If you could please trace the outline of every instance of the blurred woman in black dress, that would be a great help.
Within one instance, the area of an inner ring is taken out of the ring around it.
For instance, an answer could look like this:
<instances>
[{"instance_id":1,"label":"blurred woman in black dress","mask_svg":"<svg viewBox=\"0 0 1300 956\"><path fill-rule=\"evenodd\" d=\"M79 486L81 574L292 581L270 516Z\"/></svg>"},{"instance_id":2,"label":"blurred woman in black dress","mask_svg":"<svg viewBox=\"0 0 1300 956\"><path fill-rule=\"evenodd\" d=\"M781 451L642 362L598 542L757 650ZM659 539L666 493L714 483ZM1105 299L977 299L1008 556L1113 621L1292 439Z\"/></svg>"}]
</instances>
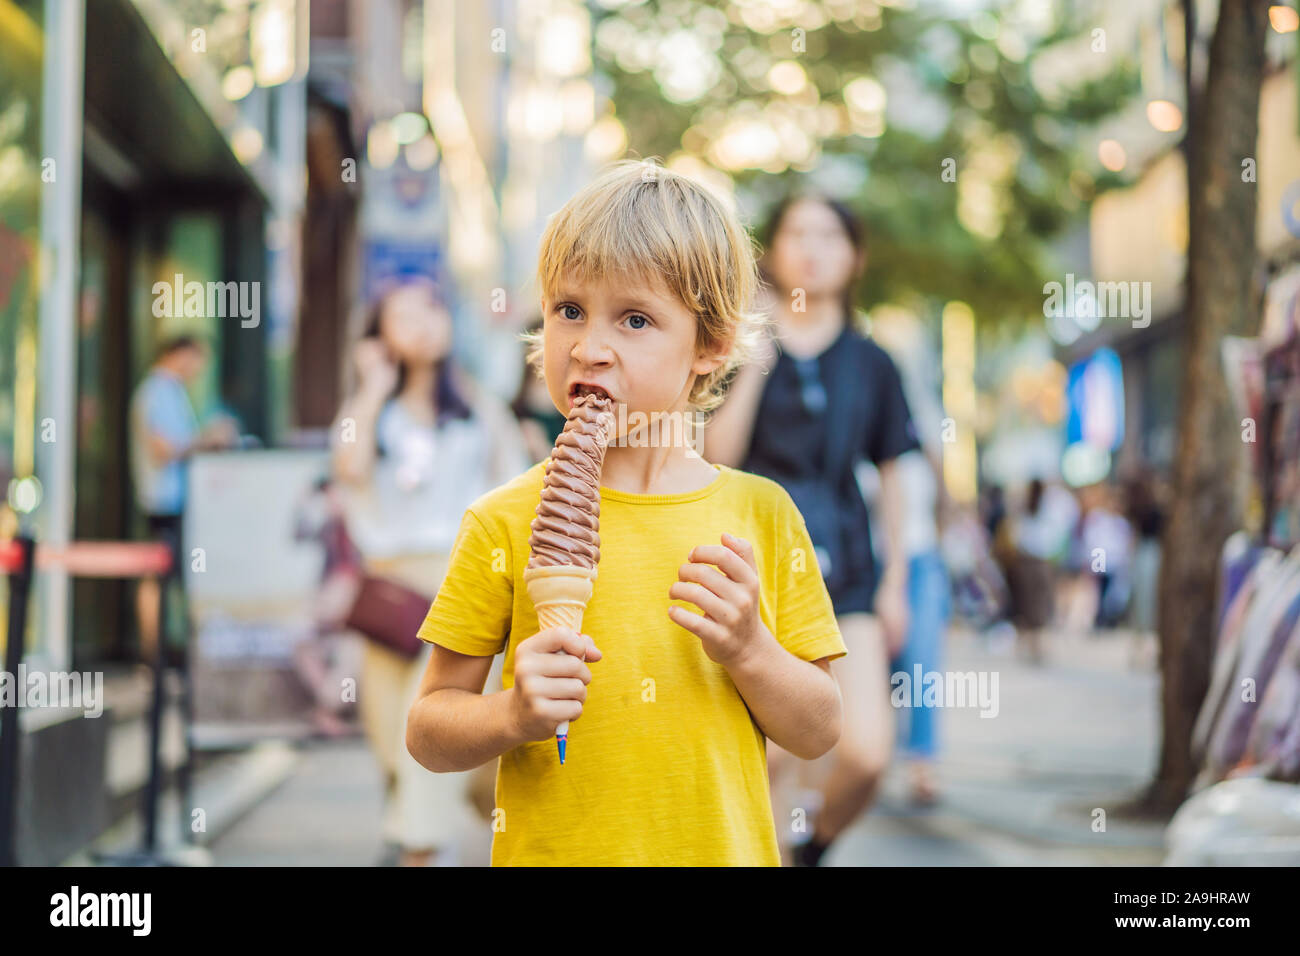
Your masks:
<instances>
[{"instance_id":1,"label":"blurred woman in black dress","mask_svg":"<svg viewBox=\"0 0 1300 956\"><path fill-rule=\"evenodd\" d=\"M900 455L919 446L898 373L885 351L854 328L854 290L867 262L864 234L857 217L843 204L823 196L789 196L776 207L762 236L764 253L761 263L773 318L772 334L762 357L736 375L727 400L706 429L705 458L772 478L788 491L805 518L849 653L833 663L844 704L844 727L838 746L813 766L825 778L812 802L819 803L809 839L794 848L795 865L816 865L827 848L871 803L893 751L894 717L889 701L889 661L902 646L908 625L907 564L901 537L901 483L893 463ZM853 470L862 459L873 461L880 474L888 563L881 569L874 560L868 512ZM780 782L796 759L769 743L769 766L776 808L780 802Z\"/></svg>"}]
</instances>

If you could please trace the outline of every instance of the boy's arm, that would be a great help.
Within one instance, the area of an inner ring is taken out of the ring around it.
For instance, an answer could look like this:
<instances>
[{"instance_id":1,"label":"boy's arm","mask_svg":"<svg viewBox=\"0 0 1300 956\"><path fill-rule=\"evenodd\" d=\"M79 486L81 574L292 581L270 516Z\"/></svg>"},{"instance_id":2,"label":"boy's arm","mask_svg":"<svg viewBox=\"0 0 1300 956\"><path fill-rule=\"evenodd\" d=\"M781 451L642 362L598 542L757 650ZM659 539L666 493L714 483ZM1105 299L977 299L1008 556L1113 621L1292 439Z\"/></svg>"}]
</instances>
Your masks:
<instances>
[{"instance_id":1,"label":"boy's arm","mask_svg":"<svg viewBox=\"0 0 1300 956\"><path fill-rule=\"evenodd\" d=\"M475 656L458 653L435 644L418 693L409 711L406 732L406 746L412 757L429 771L450 772L474 769L525 741L514 725L508 689L484 696L482 691L491 668L493 656Z\"/></svg>"},{"instance_id":2,"label":"boy's arm","mask_svg":"<svg viewBox=\"0 0 1300 956\"><path fill-rule=\"evenodd\" d=\"M831 673L829 659L823 658L811 662L798 658L783 647L764 625L750 654L727 668L755 720L766 736L784 749L802 759L812 760L828 752L839 739L841 731L842 703L838 686Z\"/></svg>"},{"instance_id":3,"label":"boy's arm","mask_svg":"<svg viewBox=\"0 0 1300 956\"><path fill-rule=\"evenodd\" d=\"M590 637L565 628L549 628L521 642L515 651L514 682L510 688L484 696L482 691L493 657L462 654L436 644L416 699L407 716L407 749L420 764L435 773L471 770L519 745L551 738L561 722L579 720L592 674L586 662L597 662L603 656Z\"/></svg>"}]
</instances>

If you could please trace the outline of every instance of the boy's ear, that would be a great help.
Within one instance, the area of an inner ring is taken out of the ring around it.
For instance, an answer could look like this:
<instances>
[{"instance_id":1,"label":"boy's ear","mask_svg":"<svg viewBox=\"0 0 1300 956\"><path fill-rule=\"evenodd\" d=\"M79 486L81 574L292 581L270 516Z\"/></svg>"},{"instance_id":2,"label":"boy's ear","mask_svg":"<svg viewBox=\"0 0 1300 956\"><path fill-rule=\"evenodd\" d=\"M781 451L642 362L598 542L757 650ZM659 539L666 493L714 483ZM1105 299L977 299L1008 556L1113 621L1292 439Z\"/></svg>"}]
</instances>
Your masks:
<instances>
[{"instance_id":1,"label":"boy's ear","mask_svg":"<svg viewBox=\"0 0 1300 956\"><path fill-rule=\"evenodd\" d=\"M699 352L695 361L692 366L692 371L698 375L705 375L712 372L724 364L730 355L734 345L734 339L720 344L713 349L703 350Z\"/></svg>"}]
</instances>

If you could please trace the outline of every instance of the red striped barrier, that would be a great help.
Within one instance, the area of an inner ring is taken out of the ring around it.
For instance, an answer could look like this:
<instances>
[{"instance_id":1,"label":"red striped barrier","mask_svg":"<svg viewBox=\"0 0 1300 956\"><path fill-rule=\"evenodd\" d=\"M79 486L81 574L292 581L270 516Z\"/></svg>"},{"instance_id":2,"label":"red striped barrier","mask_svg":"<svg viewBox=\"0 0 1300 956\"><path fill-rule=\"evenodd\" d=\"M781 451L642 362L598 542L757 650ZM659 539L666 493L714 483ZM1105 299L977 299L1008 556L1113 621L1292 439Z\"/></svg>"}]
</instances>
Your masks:
<instances>
[{"instance_id":1,"label":"red striped barrier","mask_svg":"<svg viewBox=\"0 0 1300 956\"><path fill-rule=\"evenodd\" d=\"M85 541L72 543L62 549L38 543L34 560L37 570L62 569L74 577L97 578L133 578L165 575L171 568L172 554L167 545L154 542ZM13 574L21 568L22 550L20 542L12 540L0 541L0 573Z\"/></svg>"}]
</instances>

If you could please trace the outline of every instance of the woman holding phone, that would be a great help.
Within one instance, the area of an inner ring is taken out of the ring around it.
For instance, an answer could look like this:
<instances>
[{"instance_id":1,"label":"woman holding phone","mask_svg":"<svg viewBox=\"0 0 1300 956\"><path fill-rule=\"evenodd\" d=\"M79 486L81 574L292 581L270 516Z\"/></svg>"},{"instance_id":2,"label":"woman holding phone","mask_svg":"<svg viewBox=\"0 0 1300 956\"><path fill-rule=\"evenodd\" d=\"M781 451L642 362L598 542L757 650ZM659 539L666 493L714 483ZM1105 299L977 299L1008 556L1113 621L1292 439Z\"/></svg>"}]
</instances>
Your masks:
<instances>
[{"instance_id":1,"label":"woman holding phone","mask_svg":"<svg viewBox=\"0 0 1300 956\"><path fill-rule=\"evenodd\" d=\"M453 321L433 282L423 278L400 278L376 297L365 334L353 349L359 384L340 410L331 432L334 476L344 493L349 534L361 552L367 575L394 581L433 600L443 578L462 513L478 496L528 468L521 435L505 404L476 385L452 360ZM377 642L365 641L358 705L367 737L384 773L386 783L385 838L400 849L400 865L427 865L456 851L470 819L464 816L472 773L430 774L409 755L405 743L406 715L427 662L431 645L427 644L413 660Z\"/></svg>"}]
</instances>

